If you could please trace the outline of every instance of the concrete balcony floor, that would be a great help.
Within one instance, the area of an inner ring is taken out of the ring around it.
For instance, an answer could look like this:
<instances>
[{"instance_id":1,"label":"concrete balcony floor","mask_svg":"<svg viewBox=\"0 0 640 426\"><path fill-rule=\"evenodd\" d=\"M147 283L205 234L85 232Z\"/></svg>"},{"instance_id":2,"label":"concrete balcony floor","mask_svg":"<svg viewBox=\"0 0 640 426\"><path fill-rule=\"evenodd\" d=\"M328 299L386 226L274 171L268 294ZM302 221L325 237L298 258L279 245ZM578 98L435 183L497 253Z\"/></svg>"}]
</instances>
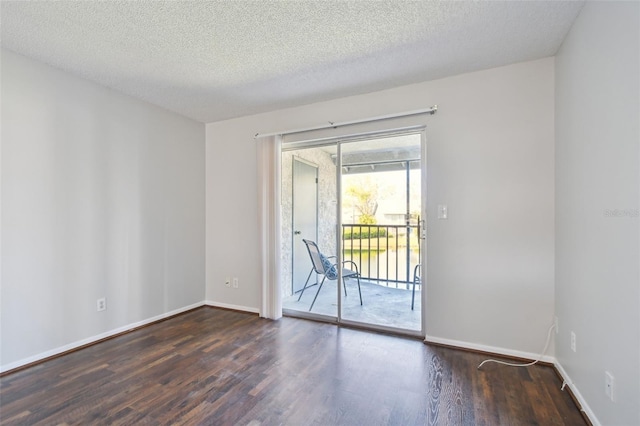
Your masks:
<instances>
[{"instance_id":1,"label":"concrete balcony floor","mask_svg":"<svg viewBox=\"0 0 640 426\"><path fill-rule=\"evenodd\" d=\"M342 290L343 309L342 318L346 320L398 328L414 331L420 331L421 309L421 285L416 286L414 310L411 309L412 284L406 290L406 284L398 284L399 288L395 288L395 283L391 283L389 287L360 279L363 304L360 304L356 279L346 279L347 296L344 298L344 290ZM336 281L325 280L311 313L326 315L333 317L337 316L337 304ZM299 294L283 298L283 308L303 312L309 312L309 308L318 289L317 284L305 289L300 301L297 301Z\"/></svg>"}]
</instances>

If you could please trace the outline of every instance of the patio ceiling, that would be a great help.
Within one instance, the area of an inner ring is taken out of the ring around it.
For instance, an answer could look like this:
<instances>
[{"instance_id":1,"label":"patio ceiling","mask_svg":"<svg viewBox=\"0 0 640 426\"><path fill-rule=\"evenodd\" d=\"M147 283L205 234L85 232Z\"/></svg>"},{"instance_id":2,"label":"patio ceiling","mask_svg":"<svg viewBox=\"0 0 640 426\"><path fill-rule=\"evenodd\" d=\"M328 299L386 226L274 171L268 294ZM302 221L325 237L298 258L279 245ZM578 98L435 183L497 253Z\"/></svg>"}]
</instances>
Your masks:
<instances>
[{"instance_id":1,"label":"patio ceiling","mask_svg":"<svg viewBox=\"0 0 640 426\"><path fill-rule=\"evenodd\" d=\"M420 135L416 134L405 135L370 139L355 142L342 145L342 169L343 174L367 173L388 171L405 170L408 162L410 169L420 169ZM335 145L322 148L331 155L332 161L336 165L337 150Z\"/></svg>"}]
</instances>

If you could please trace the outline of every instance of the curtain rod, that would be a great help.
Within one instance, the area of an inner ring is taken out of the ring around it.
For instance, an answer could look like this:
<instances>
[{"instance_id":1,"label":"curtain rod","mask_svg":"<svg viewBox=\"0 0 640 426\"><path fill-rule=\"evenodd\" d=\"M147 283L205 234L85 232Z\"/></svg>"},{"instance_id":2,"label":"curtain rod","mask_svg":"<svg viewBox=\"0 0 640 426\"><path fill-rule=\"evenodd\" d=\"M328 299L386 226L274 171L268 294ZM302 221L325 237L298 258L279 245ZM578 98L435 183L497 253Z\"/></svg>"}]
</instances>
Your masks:
<instances>
[{"instance_id":1,"label":"curtain rod","mask_svg":"<svg viewBox=\"0 0 640 426\"><path fill-rule=\"evenodd\" d=\"M416 115L427 114L434 115L438 109L438 105L433 105L432 107L425 109L417 110L401 113L392 114L374 117L365 119L341 122L336 123L329 121L325 124L307 128L292 130L269 133L264 134L258 133L254 134L254 139L269 137L280 135L292 134L324 129L331 128L335 128L357 124L379 121L391 119Z\"/></svg>"}]
</instances>

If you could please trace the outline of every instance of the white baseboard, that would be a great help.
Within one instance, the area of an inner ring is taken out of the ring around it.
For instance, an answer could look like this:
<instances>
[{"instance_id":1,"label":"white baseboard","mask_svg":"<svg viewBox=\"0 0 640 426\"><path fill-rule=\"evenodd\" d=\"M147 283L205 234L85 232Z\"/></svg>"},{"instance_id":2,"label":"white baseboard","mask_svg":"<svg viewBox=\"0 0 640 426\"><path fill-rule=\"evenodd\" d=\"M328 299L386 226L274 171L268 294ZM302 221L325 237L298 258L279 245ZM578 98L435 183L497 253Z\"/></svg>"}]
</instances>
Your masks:
<instances>
[{"instance_id":1,"label":"white baseboard","mask_svg":"<svg viewBox=\"0 0 640 426\"><path fill-rule=\"evenodd\" d=\"M204 304L208 306L228 309L245 312L260 314L260 309L238 305L229 304L211 301L205 301Z\"/></svg>"},{"instance_id":2,"label":"white baseboard","mask_svg":"<svg viewBox=\"0 0 640 426\"><path fill-rule=\"evenodd\" d=\"M121 333L176 315L205 305L205 302L200 302L184 307L162 314L137 322L133 323L87 338L32 356L4 365L0 365L0 373L8 371L69 351Z\"/></svg>"},{"instance_id":3,"label":"white baseboard","mask_svg":"<svg viewBox=\"0 0 640 426\"><path fill-rule=\"evenodd\" d=\"M435 337L426 335L424 341L427 343L431 343L438 344L484 352L492 353L498 355L502 355L510 357L520 358L534 361L541 355L538 353L532 353L485 345ZM554 357L546 355L541 358L541 362L555 364L556 361Z\"/></svg>"},{"instance_id":4,"label":"white baseboard","mask_svg":"<svg viewBox=\"0 0 640 426\"><path fill-rule=\"evenodd\" d=\"M601 426L601 424L577 388L574 384L569 376L560 363L556 359L555 366L560 375L561 375L564 382L570 389L581 407L581 411L583 411L589 419L593 426Z\"/></svg>"}]
</instances>

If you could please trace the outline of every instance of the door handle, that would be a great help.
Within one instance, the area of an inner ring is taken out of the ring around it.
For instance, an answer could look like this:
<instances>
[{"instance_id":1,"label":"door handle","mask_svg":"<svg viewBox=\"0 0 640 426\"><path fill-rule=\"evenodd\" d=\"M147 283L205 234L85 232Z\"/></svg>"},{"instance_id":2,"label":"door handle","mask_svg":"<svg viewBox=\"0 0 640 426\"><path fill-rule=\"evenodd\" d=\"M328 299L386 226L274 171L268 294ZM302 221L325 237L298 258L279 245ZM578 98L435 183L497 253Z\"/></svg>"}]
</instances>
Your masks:
<instances>
[{"instance_id":1,"label":"door handle","mask_svg":"<svg viewBox=\"0 0 640 426\"><path fill-rule=\"evenodd\" d=\"M301 233L301 231L294 231L294 235L300 235Z\"/></svg>"}]
</instances>

